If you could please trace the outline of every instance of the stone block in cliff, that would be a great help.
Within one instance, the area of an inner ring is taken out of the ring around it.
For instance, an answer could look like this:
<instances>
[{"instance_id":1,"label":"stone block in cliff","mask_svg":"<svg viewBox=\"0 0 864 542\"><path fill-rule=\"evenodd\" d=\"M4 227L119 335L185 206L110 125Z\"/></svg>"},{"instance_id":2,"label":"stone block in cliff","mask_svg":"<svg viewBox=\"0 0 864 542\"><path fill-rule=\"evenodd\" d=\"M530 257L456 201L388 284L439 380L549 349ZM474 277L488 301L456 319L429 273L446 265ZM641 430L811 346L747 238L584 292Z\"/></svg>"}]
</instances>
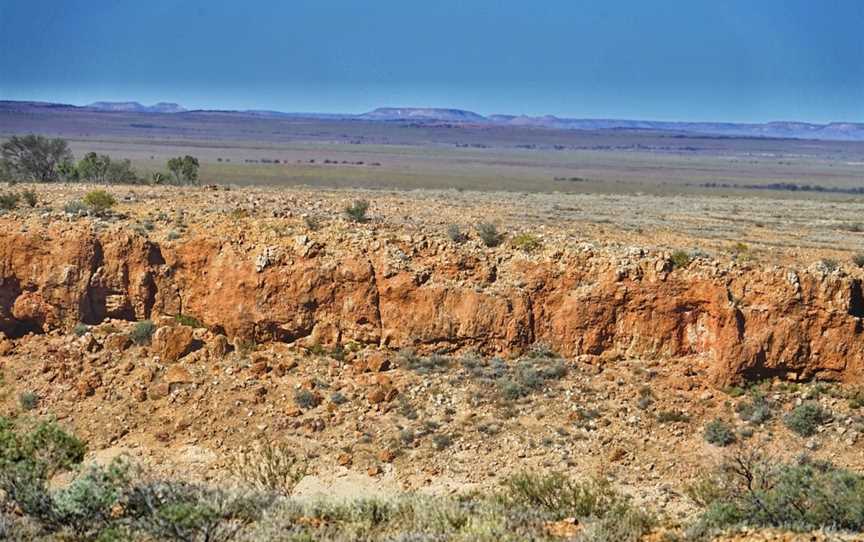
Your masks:
<instances>
[{"instance_id":1,"label":"stone block in cliff","mask_svg":"<svg viewBox=\"0 0 864 542\"><path fill-rule=\"evenodd\" d=\"M325 345L333 345L340 337L363 343L377 343L380 336L380 321L377 309L377 294L374 271L368 260L360 254L331 259L291 259L270 265L258 272L247 254L238 252L233 247L208 241L185 244L183 253L175 255L177 259L173 264L178 271L174 277L175 283L183 293L184 309L208 323L212 322L229 337L267 341L293 342L311 337Z\"/></svg>"},{"instance_id":2,"label":"stone block in cliff","mask_svg":"<svg viewBox=\"0 0 864 542\"><path fill-rule=\"evenodd\" d=\"M200 347L201 343L194 338L193 328L183 325L159 327L152 337L151 349L159 355L161 361L167 363L173 363Z\"/></svg>"},{"instance_id":3,"label":"stone block in cliff","mask_svg":"<svg viewBox=\"0 0 864 542\"><path fill-rule=\"evenodd\" d=\"M514 290L483 293L470 286L434 285L418 285L410 274L402 273L391 278L379 280L380 317L382 322L382 344L394 348L410 347L419 345L444 346L472 346L488 352L498 352L525 347L531 343L533 335L530 302L524 293Z\"/></svg>"},{"instance_id":4,"label":"stone block in cliff","mask_svg":"<svg viewBox=\"0 0 864 542\"><path fill-rule=\"evenodd\" d=\"M58 308L48 303L39 292L24 292L16 298L12 307L12 316L17 320L40 331L46 331L60 324L60 312Z\"/></svg>"}]
</instances>

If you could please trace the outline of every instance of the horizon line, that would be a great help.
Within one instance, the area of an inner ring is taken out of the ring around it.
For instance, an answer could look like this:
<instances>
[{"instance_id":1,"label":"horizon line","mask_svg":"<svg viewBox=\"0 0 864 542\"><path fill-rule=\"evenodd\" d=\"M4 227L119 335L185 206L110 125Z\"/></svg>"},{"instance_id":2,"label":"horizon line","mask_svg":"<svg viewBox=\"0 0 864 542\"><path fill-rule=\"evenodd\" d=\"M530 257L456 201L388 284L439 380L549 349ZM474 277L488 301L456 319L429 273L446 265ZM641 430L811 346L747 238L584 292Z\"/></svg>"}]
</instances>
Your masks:
<instances>
[{"instance_id":1,"label":"horizon line","mask_svg":"<svg viewBox=\"0 0 864 542\"><path fill-rule=\"evenodd\" d=\"M72 106L79 108L86 108L98 103L111 104L137 104L143 107L154 107L161 104L177 106L185 110L177 113L149 112L156 114L175 114L185 112L226 112L243 113L270 112L288 115L329 115L362 116L381 109L414 109L447 110L471 113L487 119L496 116L508 116L535 119L550 117L560 120L593 121L626 121L691 124L707 123L716 124L738 124L763 125L777 123L795 123L822 126L837 124L864 124L864 120L860 121L844 120L818 121L807 121L790 118L758 121L726 120L688 120L661 118L614 116L563 116L553 113L546 113L533 115L521 113L479 113L471 109L451 106L379 106L357 113L342 111L307 111L297 110L289 111L264 107L239 109L215 107L192 107L188 108L179 102L163 100L158 100L149 105L135 99L112 100L102 99L93 100L88 103L26 99L9 99L0 97L0 101Z\"/></svg>"}]
</instances>

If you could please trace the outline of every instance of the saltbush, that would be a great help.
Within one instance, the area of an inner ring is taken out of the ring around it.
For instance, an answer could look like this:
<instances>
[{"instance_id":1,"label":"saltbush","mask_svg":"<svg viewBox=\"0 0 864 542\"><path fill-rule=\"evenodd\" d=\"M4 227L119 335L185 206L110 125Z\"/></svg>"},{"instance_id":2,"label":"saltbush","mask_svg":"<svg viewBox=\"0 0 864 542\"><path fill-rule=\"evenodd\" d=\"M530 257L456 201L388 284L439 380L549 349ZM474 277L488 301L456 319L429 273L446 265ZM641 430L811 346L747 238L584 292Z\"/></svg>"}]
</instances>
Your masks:
<instances>
[{"instance_id":1,"label":"saltbush","mask_svg":"<svg viewBox=\"0 0 864 542\"><path fill-rule=\"evenodd\" d=\"M736 438L733 428L727 423L720 419L715 419L707 424L705 427L704 436L705 441L711 444L721 447L727 446L735 442Z\"/></svg>"},{"instance_id":2,"label":"saltbush","mask_svg":"<svg viewBox=\"0 0 864 542\"><path fill-rule=\"evenodd\" d=\"M800 436L805 437L812 436L816 431L819 426L831 420L831 413L821 407L818 403L808 402L795 407L791 412L784 417L784 424L792 431Z\"/></svg>"},{"instance_id":3,"label":"saltbush","mask_svg":"<svg viewBox=\"0 0 864 542\"><path fill-rule=\"evenodd\" d=\"M486 246L491 248L499 246L503 239L503 234L500 233L494 224L485 222L477 224L475 228L478 235L484 244Z\"/></svg>"},{"instance_id":4,"label":"saltbush","mask_svg":"<svg viewBox=\"0 0 864 542\"><path fill-rule=\"evenodd\" d=\"M140 322L137 322L130 333L130 338L136 345L149 345L156 328L155 324L149 320L145 320Z\"/></svg>"}]
</instances>

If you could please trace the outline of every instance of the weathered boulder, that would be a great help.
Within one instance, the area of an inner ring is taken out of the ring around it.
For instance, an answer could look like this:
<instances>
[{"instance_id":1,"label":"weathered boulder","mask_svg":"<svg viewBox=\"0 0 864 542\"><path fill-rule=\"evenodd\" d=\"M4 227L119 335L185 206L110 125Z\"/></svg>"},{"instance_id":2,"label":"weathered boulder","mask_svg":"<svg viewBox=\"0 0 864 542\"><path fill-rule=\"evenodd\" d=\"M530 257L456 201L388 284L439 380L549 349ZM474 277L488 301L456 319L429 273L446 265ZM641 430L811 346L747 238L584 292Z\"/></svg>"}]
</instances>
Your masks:
<instances>
[{"instance_id":1,"label":"weathered boulder","mask_svg":"<svg viewBox=\"0 0 864 542\"><path fill-rule=\"evenodd\" d=\"M153 334L151 346L152 350L158 354L162 362L171 363L175 362L201 345L195 339L193 335L193 328L183 325L176 325L174 326L166 326L158 328Z\"/></svg>"}]
</instances>

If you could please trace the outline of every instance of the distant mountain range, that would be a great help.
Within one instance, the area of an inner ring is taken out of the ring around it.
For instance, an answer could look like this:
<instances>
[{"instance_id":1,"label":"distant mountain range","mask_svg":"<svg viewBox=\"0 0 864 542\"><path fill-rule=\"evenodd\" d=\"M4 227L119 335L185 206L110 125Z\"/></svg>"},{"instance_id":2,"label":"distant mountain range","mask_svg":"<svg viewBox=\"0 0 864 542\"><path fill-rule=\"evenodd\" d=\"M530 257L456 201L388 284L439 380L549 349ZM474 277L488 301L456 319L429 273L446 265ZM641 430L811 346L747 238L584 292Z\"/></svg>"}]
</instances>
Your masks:
<instances>
[{"instance_id":1,"label":"distant mountain range","mask_svg":"<svg viewBox=\"0 0 864 542\"><path fill-rule=\"evenodd\" d=\"M406 108L384 107L362 114L305 113L290 113L266 110L224 111L200 110L188 110L175 103L158 103L149 107L136 102L96 102L83 107L70 105L38 102L24 102L0 101L0 108L19 106L75 109L105 112L175 114L195 115L201 113L256 116L270 118L309 118L329 120L352 120L430 124L451 124L487 126L516 126L563 130L620 130L666 132L726 137L790 138L801 139L864 141L864 123L836 122L821 124L790 121L759 123L687 122L634 120L626 119L579 119L561 118L550 115L534 117L498 114L486 116L467 110L444 108Z\"/></svg>"},{"instance_id":2,"label":"distant mountain range","mask_svg":"<svg viewBox=\"0 0 864 542\"><path fill-rule=\"evenodd\" d=\"M188 110L175 103L160 102L150 106L146 106L134 101L126 102L111 102L101 101L89 104L84 108L94 110L120 112L153 113L180 113Z\"/></svg>"}]
</instances>

